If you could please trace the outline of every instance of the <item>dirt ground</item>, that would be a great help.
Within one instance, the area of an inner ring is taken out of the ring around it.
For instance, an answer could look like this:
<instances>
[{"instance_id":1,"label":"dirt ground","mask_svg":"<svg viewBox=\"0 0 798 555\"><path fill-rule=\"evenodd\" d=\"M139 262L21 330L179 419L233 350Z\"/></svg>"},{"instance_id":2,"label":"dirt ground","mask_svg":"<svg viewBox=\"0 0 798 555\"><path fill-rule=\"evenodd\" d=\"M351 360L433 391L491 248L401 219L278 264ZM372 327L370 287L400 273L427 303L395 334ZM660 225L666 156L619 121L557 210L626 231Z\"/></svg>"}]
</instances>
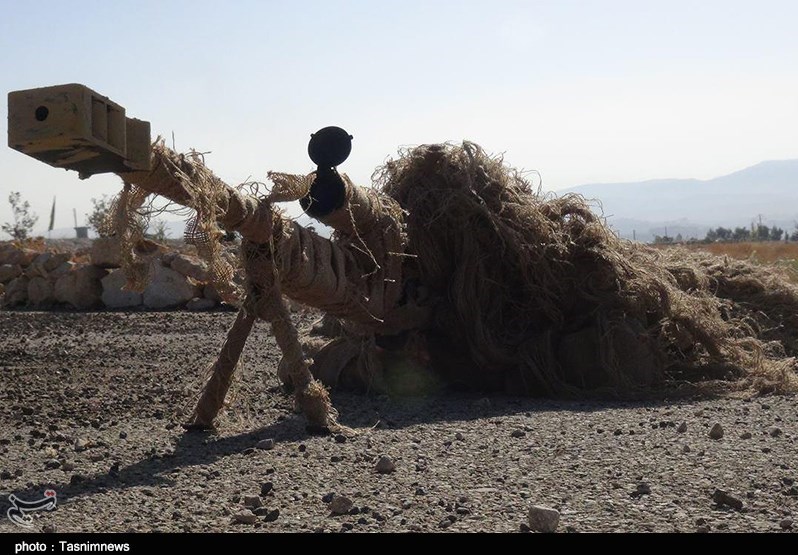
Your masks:
<instances>
[{"instance_id":1,"label":"dirt ground","mask_svg":"<svg viewBox=\"0 0 798 555\"><path fill-rule=\"evenodd\" d=\"M134 313L0 312L0 532L23 531L5 517L10 493L33 502L49 487L57 491L57 511L35 513L33 531L187 531L389 531L526 531L527 513L532 505L546 505L560 511L559 532L685 531L791 531L798 506L798 413L795 396L637 403L567 402L445 393L407 399L335 393L333 399L343 422L358 432L349 436L309 436L275 377L278 353L265 325L259 323L247 346L232 405L216 433L184 432L180 425L201 386L203 373L218 349L235 313L138 312ZM375 465L382 456L391 458L396 470L380 474ZM721 439L711 439L708 432L718 422L725 431ZM732 497L719 505L713 498L716 488ZM344 515L333 515L330 507L349 509Z\"/></svg>"}]
</instances>

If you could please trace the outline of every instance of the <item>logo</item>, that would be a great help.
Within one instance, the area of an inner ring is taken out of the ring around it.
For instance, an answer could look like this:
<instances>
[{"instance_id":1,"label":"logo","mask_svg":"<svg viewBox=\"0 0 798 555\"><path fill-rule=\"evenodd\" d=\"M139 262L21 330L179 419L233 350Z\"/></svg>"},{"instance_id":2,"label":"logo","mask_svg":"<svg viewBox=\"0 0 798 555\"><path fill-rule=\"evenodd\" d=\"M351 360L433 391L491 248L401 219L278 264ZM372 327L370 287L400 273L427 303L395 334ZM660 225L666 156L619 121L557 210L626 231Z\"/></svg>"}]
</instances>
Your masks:
<instances>
[{"instance_id":1,"label":"logo","mask_svg":"<svg viewBox=\"0 0 798 555\"><path fill-rule=\"evenodd\" d=\"M50 511L55 510L57 504L56 491L48 488L44 493L44 497L35 501L25 501L12 494L8 498L12 505L7 512L8 518L15 524L22 527L29 528L33 526L33 518L29 513L45 510Z\"/></svg>"}]
</instances>

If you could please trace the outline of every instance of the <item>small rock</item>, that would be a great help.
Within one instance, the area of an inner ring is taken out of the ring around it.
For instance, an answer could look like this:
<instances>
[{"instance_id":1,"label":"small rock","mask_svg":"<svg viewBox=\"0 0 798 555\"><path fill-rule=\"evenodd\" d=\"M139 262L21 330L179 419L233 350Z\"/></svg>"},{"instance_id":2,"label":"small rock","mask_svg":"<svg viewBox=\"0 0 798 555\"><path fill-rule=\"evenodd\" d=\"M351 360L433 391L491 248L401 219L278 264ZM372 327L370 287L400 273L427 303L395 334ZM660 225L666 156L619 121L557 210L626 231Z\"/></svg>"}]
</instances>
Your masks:
<instances>
[{"instance_id":1,"label":"small rock","mask_svg":"<svg viewBox=\"0 0 798 555\"><path fill-rule=\"evenodd\" d=\"M394 472L396 468L395 462L389 457L384 455L385 456L381 456L377 463L376 462L375 468L378 473L385 474Z\"/></svg>"},{"instance_id":2,"label":"small rock","mask_svg":"<svg viewBox=\"0 0 798 555\"><path fill-rule=\"evenodd\" d=\"M251 510L259 508L263 505L261 498L258 496L249 495L243 497L244 505L245 507Z\"/></svg>"},{"instance_id":3,"label":"small rock","mask_svg":"<svg viewBox=\"0 0 798 555\"><path fill-rule=\"evenodd\" d=\"M421 487L417 487L415 490L415 495L417 495L422 496L426 494L426 491Z\"/></svg>"},{"instance_id":4,"label":"small rock","mask_svg":"<svg viewBox=\"0 0 798 555\"><path fill-rule=\"evenodd\" d=\"M682 449L682 452L686 454L687 453L691 452L691 447L690 449L689 445L684 445Z\"/></svg>"},{"instance_id":5,"label":"small rock","mask_svg":"<svg viewBox=\"0 0 798 555\"><path fill-rule=\"evenodd\" d=\"M266 482L261 485L261 496L265 496L272 492L274 487L274 486L273 482Z\"/></svg>"},{"instance_id":6,"label":"small rock","mask_svg":"<svg viewBox=\"0 0 798 555\"><path fill-rule=\"evenodd\" d=\"M452 524L452 520L451 522L448 518L444 518L439 522L438 527L444 529L449 528Z\"/></svg>"},{"instance_id":7,"label":"small rock","mask_svg":"<svg viewBox=\"0 0 798 555\"><path fill-rule=\"evenodd\" d=\"M45 469L51 470L56 469L58 469L62 464L59 460L55 459L50 459L45 462Z\"/></svg>"},{"instance_id":8,"label":"small rock","mask_svg":"<svg viewBox=\"0 0 798 555\"><path fill-rule=\"evenodd\" d=\"M279 517L280 513L280 509L272 509L266 513L263 519L263 521L268 523L276 521Z\"/></svg>"},{"instance_id":9,"label":"small rock","mask_svg":"<svg viewBox=\"0 0 798 555\"><path fill-rule=\"evenodd\" d=\"M80 484L80 483L85 481L86 478L83 475L79 474L73 474L70 478L70 485L75 485Z\"/></svg>"},{"instance_id":10,"label":"small rock","mask_svg":"<svg viewBox=\"0 0 798 555\"><path fill-rule=\"evenodd\" d=\"M0 479L5 480L9 480L13 478L13 477L12 473L7 470L4 470L0 472Z\"/></svg>"},{"instance_id":11,"label":"small rock","mask_svg":"<svg viewBox=\"0 0 798 555\"><path fill-rule=\"evenodd\" d=\"M528 522L530 529L537 532L550 533L554 532L559 524L560 514L557 510L543 506L533 506L529 508L528 517Z\"/></svg>"},{"instance_id":12,"label":"small rock","mask_svg":"<svg viewBox=\"0 0 798 555\"><path fill-rule=\"evenodd\" d=\"M266 450L272 450L275 445L275 439L269 438L257 442L256 447L257 449Z\"/></svg>"},{"instance_id":13,"label":"small rock","mask_svg":"<svg viewBox=\"0 0 798 555\"><path fill-rule=\"evenodd\" d=\"M687 430L687 424L686 422L682 422L677 428L676 431L679 433L685 433Z\"/></svg>"},{"instance_id":14,"label":"small rock","mask_svg":"<svg viewBox=\"0 0 798 555\"><path fill-rule=\"evenodd\" d=\"M336 434L334 440L335 438L335 442L341 444L346 443L347 439L347 437L343 434Z\"/></svg>"},{"instance_id":15,"label":"small rock","mask_svg":"<svg viewBox=\"0 0 798 555\"><path fill-rule=\"evenodd\" d=\"M637 486L635 491L631 495L634 497L639 497L643 495L649 495L651 492L651 488L649 484L645 482L640 482Z\"/></svg>"},{"instance_id":16,"label":"small rock","mask_svg":"<svg viewBox=\"0 0 798 555\"><path fill-rule=\"evenodd\" d=\"M252 511L248 510L232 514L234 522L245 524L253 524L257 521L258 517Z\"/></svg>"},{"instance_id":17,"label":"small rock","mask_svg":"<svg viewBox=\"0 0 798 555\"><path fill-rule=\"evenodd\" d=\"M74 449L75 451L80 452L85 450L89 448L90 444L90 442L86 439L82 438L78 438L77 440L76 438L74 445Z\"/></svg>"},{"instance_id":18,"label":"small rock","mask_svg":"<svg viewBox=\"0 0 798 555\"><path fill-rule=\"evenodd\" d=\"M768 434L772 437L777 437L781 435L782 434L782 430L780 428L776 427L772 427L768 428Z\"/></svg>"},{"instance_id":19,"label":"small rock","mask_svg":"<svg viewBox=\"0 0 798 555\"><path fill-rule=\"evenodd\" d=\"M42 532L45 533L52 534L57 532L57 529L55 525L51 524L46 524L42 526Z\"/></svg>"},{"instance_id":20,"label":"small rock","mask_svg":"<svg viewBox=\"0 0 798 555\"><path fill-rule=\"evenodd\" d=\"M346 514L352 509L353 505L353 501L345 496L335 494L332 498L330 502L330 510L332 514L337 515L341 515Z\"/></svg>"},{"instance_id":21,"label":"small rock","mask_svg":"<svg viewBox=\"0 0 798 555\"><path fill-rule=\"evenodd\" d=\"M722 439L724 435L724 431L720 423L715 423L712 427L709 433L709 438L716 440Z\"/></svg>"},{"instance_id":22,"label":"small rock","mask_svg":"<svg viewBox=\"0 0 798 555\"><path fill-rule=\"evenodd\" d=\"M716 489L713 494L712 498L714 502L721 506L727 506L739 511L743 508L743 501L725 491L720 489Z\"/></svg>"},{"instance_id":23,"label":"small rock","mask_svg":"<svg viewBox=\"0 0 798 555\"><path fill-rule=\"evenodd\" d=\"M511 437L516 438L520 438L525 436L526 434L527 433L523 430L519 429L512 430Z\"/></svg>"},{"instance_id":24,"label":"small rock","mask_svg":"<svg viewBox=\"0 0 798 555\"><path fill-rule=\"evenodd\" d=\"M128 436L127 432L123 431L120 431L119 436L120 439L126 439Z\"/></svg>"},{"instance_id":25,"label":"small rock","mask_svg":"<svg viewBox=\"0 0 798 555\"><path fill-rule=\"evenodd\" d=\"M63 470L66 472L70 472L74 470L76 468L74 463L73 463L69 461L66 461L62 463L61 468Z\"/></svg>"},{"instance_id":26,"label":"small rock","mask_svg":"<svg viewBox=\"0 0 798 555\"><path fill-rule=\"evenodd\" d=\"M739 437L741 438L739 439L747 440L752 438L752 436L751 432L743 432Z\"/></svg>"},{"instance_id":27,"label":"small rock","mask_svg":"<svg viewBox=\"0 0 798 555\"><path fill-rule=\"evenodd\" d=\"M458 441L464 441L465 439L464 435L460 432L457 432L455 435L455 439Z\"/></svg>"},{"instance_id":28,"label":"small rock","mask_svg":"<svg viewBox=\"0 0 798 555\"><path fill-rule=\"evenodd\" d=\"M105 457L105 455L101 453L92 453L89 458L92 462L98 462L102 461Z\"/></svg>"},{"instance_id":29,"label":"small rock","mask_svg":"<svg viewBox=\"0 0 798 555\"><path fill-rule=\"evenodd\" d=\"M784 518L780 523L780 527L784 530L788 530L792 529L793 525L793 520L790 518Z\"/></svg>"}]
</instances>

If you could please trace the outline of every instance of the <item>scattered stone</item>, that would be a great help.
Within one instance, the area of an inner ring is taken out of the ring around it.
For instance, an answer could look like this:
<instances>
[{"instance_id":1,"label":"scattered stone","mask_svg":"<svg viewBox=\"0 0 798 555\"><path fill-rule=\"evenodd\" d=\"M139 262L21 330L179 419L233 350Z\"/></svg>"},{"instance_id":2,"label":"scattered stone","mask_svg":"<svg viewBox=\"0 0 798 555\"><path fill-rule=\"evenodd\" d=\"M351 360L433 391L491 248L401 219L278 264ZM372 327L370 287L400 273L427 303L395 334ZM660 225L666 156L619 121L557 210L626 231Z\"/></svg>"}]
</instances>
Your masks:
<instances>
[{"instance_id":1,"label":"scattered stone","mask_svg":"<svg viewBox=\"0 0 798 555\"><path fill-rule=\"evenodd\" d=\"M6 264L2 264L0 267L0 283L8 283L22 274L22 268L18 265Z\"/></svg>"},{"instance_id":2,"label":"scattered stone","mask_svg":"<svg viewBox=\"0 0 798 555\"><path fill-rule=\"evenodd\" d=\"M55 459L50 459L46 461L45 462L45 469L50 470L52 470L60 468L62 464L59 460Z\"/></svg>"},{"instance_id":3,"label":"scattered stone","mask_svg":"<svg viewBox=\"0 0 798 555\"><path fill-rule=\"evenodd\" d=\"M14 478L13 474L7 470L2 470L4 471L0 471L0 479L5 480L9 480Z\"/></svg>"},{"instance_id":4,"label":"scattered stone","mask_svg":"<svg viewBox=\"0 0 798 555\"><path fill-rule=\"evenodd\" d=\"M115 269L101 280L102 288L102 294L101 299L104 305L108 308L127 308L140 306L143 302L143 297L142 293L125 289L127 283L127 279L126 275L122 269Z\"/></svg>"},{"instance_id":5,"label":"scattered stone","mask_svg":"<svg viewBox=\"0 0 798 555\"><path fill-rule=\"evenodd\" d=\"M93 462L98 462L102 461L105 457L105 455L99 452L95 452L97 453L92 453L89 457L89 459Z\"/></svg>"},{"instance_id":6,"label":"scattered stone","mask_svg":"<svg viewBox=\"0 0 798 555\"><path fill-rule=\"evenodd\" d=\"M773 426L775 427L772 427L768 428L768 434L772 437L778 437L782 434L782 430L780 428Z\"/></svg>"},{"instance_id":7,"label":"scattered stone","mask_svg":"<svg viewBox=\"0 0 798 555\"><path fill-rule=\"evenodd\" d=\"M415 490L415 495L421 496L426 495L426 491L421 487L417 487Z\"/></svg>"},{"instance_id":8,"label":"scattered stone","mask_svg":"<svg viewBox=\"0 0 798 555\"><path fill-rule=\"evenodd\" d=\"M266 482L261 485L261 491L260 495L265 496L272 492L274 488L274 486L273 482Z\"/></svg>"},{"instance_id":9,"label":"scattered stone","mask_svg":"<svg viewBox=\"0 0 798 555\"><path fill-rule=\"evenodd\" d=\"M263 519L263 521L268 523L276 521L279 517L280 513L280 509L272 509L266 513Z\"/></svg>"},{"instance_id":10,"label":"scattered stone","mask_svg":"<svg viewBox=\"0 0 798 555\"><path fill-rule=\"evenodd\" d=\"M42 526L42 531L43 533L52 534L57 532L57 528L55 525L51 524L46 524Z\"/></svg>"},{"instance_id":11,"label":"scattered stone","mask_svg":"<svg viewBox=\"0 0 798 555\"><path fill-rule=\"evenodd\" d=\"M690 449L689 445L684 445L682 449L682 452L686 454L691 452L691 447Z\"/></svg>"},{"instance_id":12,"label":"scattered stone","mask_svg":"<svg viewBox=\"0 0 798 555\"><path fill-rule=\"evenodd\" d=\"M189 301L186 305L186 309L190 311L205 311L213 309L216 305L216 302L210 299L199 297L195 297Z\"/></svg>"},{"instance_id":13,"label":"scattered stone","mask_svg":"<svg viewBox=\"0 0 798 555\"><path fill-rule=\"evenodd\" d=\"M552 508L544 506L531 506L528 512L528 523L531 530L544 533L551 533L555 531L558 525L560 517L560 513L556 510Z\"/></svg>"},{"instance_id":14,"label":"scattered stone","mask_svg":"<svg viewBox=\"0 0 798 555\"><path fill-rule=\"evenodd\" d=\"M22 275L14 279L6 285L5 292L3 299L3 305L11 307L27 303L28 297L28 286L30 279L26 276Z\"/></svg>"},{"instance_id":15,"label":"scattered stone","mask_svg":"<svg viewBox=\"0 0 798 555\"><path fill-rule=\"evenodd\" d=\"M143 296L144 305L148 308L162 309L182 306L199 294L196 286L189 282L185 276L169 268L163 266L158 260L151 262L150 271L151 276Z\"/></svg>"},{"instance_id":16,"label":"scattered stone","mask_svg":"<svg viewBox=\"0 0 798 555\"><path fill-rule=\"evenodd\" d=\"M275 439L269 438L257 442L256 447L257 449L266 450L272 450L275 445Z\"/></svg>"},{"instance_id":17,"label":"scattered stone","mask_svg":"<svg viewBox=\"0 0 798 555\"><path fill-rule=\"evenodd\" d=\"M123 431L120 431L119 436L120 439L126 439L128 436L127 432Z\"/></svg>"},{"instance_id":18,"label":"scattered stone","mask_svg":"<svg viewBox=\"0 0 798 555\"><path fill-rule=\"evenodd\" d=\"M81 483L85 481L86 479L83 475L79 474L75 473L77 474L73 474L70 478L70 485L76 485Z\"/></svg>"},{"instance_id":19,"label":"scattered stone","mask_svg":"<svg viewBox=\"0 0 798 555\"><path fill-rule=\"evenodd\" d=\"M512 430L511 437L516 438L520 438L525 436L526 434L527 433L523 430L519 429Z\"/></svg>"},{"instance_id":20,"label":"scattered stone","mask_svg":"<svg viewBox=\"0 0 798 555\"><path fill-rule=\"evenodd\" d=\"M83 438L79 438L75 440L74 446L74 450L78 452L84 451L89 448L90 444L89 440Z\"/></svg>"},{"instance_id":21,"label":"scattered stone","mask_svg":"<svg viewBox=\"0 0 798 555\"><path fill-rule=\"evenodd\" d=\"M206 264L200 260L183 254L178 254L171 258L169 264L172 269L187 277L191 278L199 282L207 282L209 278Z\"/></svg>"},{"instance_id":22,"label":"scattered stone","mask_svg":"<svg viewBox=\"0 0 798 555\"><path fill-rule=\"evenodd\" d=\"M234 522L245 524L253 524L258 521L258 517L251 510L247 510L232 515Z\"/></svg>"},{"instance_id":23,"label":"scattered stone","mask_svg":"<svg viewBox=\"0 0 798 555\"><path fill-rule=\"evenodd\" d=\"M679 433L685 433L687 430L687 424L686 422L682 422L677 428L676 431Z\"/></svg>"},{"instance_id":24,"label":"scattered stone","mask_svg":"<svg viewBox=\"0 0 798 555\"><path fill-rule=\"evenodd\" d=\"M55 300L53 287L52 283L43 277L36 276L31 278L28 284L28 299L31 304L36 307L44 307L52 304Z\"/></svg>"},{"instance_id":25,"label":"scattered stone","mask_svg":"<svg viewBox=\"0 0 798 555\"><path fill-rule=\"evenodd\" d=\"M396 468L395 462L389 457L383 454L378 461L375 466L376 471L381 474L385 474L394 472Z\"/></svg>"},{"instance_id":26,"label":"scattered stone","mask_svg":"<svg viewBox=\"0 0 798 555\"><path fill-rule=\"evenodd\" d=\"M752 436L751 432L743 432L739 437L741 438L739 439L747 440L752 438Z\"/></svg>"},{"instance_id":27,"label":"scattered stone","mask_svg":"<svg viewBox=\"0 0 798 555\"><path fill-rule=\"evenodd\" d=\"M249 495L243 497L244 505L247 509L253 510L259 508L263 506L262 500L261 500L260 496L255 496Z\"/></svg>"},{"instance_id":28,"label":"scattered stone","mask_svg":"<svg viewBox=\"0 0 798 555\"><path fill-rule=\"evenodd\" d=\"M102 294L103 290L101 280L106 275L106 271L99 267L91 265L77 265L74 270L62 276L56 281L54 291L56 301L66 303L78 309L88 309L102 306Z\"/></svg>"},{"instance_id":29,"label":"scattered stone","mask_svg":"<svg viewBox=\"0 0 798 555\"><path fill-rule=\"evenodd\" d=\"M465 440L465 436L460 432L457 432L455 435L455 439L458 441L463 441Z\"/></svg>"},{"instance_id":30,"label":"scattered stone","mask_svg":"<svg viewBox=\"0 0 798 555\"><path fill-rule=\"evenodd\" d=\"M727 506L739 511L743 508L743 501L735 496L721 489L715 489L712 498L714 502L720 506Z\"/></svg>"},{"instance_id":31,"label":"scattered stone","mask_svg":"<svg viewBox=\"0 0 798 555\"><path fill-rule=\"evenodd\" d=\"M121 265L121 251L119 241L116 237L99 237L93 241L90 253L90 260L93 265L103 268L119 268Z\"/></svg>"},{"instance_id":32,"label":"scattered stone","mask_svg":"<svg viewBox=\"0 0 798 555\"><path fill-rule=\"evenodd\" d=\"M347 437L343 434L336 434L334 439L336 443L342 444L347 442Z\"/></svg>"},{"instance_id":33,"label":"scattered stone","mask_svg":"<svg viewBox=\"0 0 798 555\"><path fill-rule=\"evenodd\" d=\"M334 494L331 500L329 507L332 514L337 515L342 515L347 514L352 509L353 505L353 501L346 496Z\"/></svg>"},{"instance_id":34,"label":"scattered stone","mask_svg":"<svg viewBox=\"0 0 798 555\"><path fill-rule=\"evenodd\" d=\"M712 427L709 433L709 438L716 440L722 439L724 435L724 431L720 423L715 423Z\"/></svg>"},{"instance_id":35,"label":"scattered stone","mask_svg":"<svg viewBox=\"0 0 798 555\"><path fill-rule=\"evenodd\" d=\"M640 497L644 495L648 495L651 494L651 488L649 484L645 482L641 482L636 486L636 490L630 494L634 497Z\"/></svg>"},{"instance_id":36,"label":"scattered stone","mask_svg":"<svg viewBox=\"0 0 798 555\"><path fill-rule=\"evenodd\" d=\"M66 472L70 472L74 470L76 468L75 464L69 461L64 461L61 465L61 469Z\"/></svg>"},{"instance_id":37,"label":"scattered stone","mask_svg":"<svg viewBox=\"0 0 798 555\"><path fill-rule=\"evenodd\" d=\"M203 297L214 301L217 303L222 302L222 299L215 287L211 284L207 284L203 289L202 294L203 292Z\"/></svg>"},{"instance_id":38,"label":"scattered stone","mask_svg":"<svg viewBox=\"0 0 798 555\"><path fill-rule=\"evenodd\" d=\"M781 520L780 525L781 529L786 530L791 530L793 526L793 520L790 518L783 518L785 519Z\"/></svg>"}]
</instances>

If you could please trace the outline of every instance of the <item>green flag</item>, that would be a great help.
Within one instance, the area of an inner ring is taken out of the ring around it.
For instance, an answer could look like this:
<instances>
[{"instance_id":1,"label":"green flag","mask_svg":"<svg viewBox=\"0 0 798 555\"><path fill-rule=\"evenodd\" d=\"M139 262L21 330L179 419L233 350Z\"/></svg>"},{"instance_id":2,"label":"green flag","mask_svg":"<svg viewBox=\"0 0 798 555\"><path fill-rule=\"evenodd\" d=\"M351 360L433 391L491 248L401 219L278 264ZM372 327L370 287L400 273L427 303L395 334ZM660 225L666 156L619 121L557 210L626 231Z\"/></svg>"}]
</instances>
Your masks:
<instances>
[{"instance_id":1,"label":"green flag","mask_svg":"<svg viewBox=\"0 0 798 555\"><path fill-rule=\"evenodd\" d=\"M54 226L55 212L56 203L56 199L54 196L51 212L49 225L48 232L53 230Z\"/></svg>"}]
</instances>

